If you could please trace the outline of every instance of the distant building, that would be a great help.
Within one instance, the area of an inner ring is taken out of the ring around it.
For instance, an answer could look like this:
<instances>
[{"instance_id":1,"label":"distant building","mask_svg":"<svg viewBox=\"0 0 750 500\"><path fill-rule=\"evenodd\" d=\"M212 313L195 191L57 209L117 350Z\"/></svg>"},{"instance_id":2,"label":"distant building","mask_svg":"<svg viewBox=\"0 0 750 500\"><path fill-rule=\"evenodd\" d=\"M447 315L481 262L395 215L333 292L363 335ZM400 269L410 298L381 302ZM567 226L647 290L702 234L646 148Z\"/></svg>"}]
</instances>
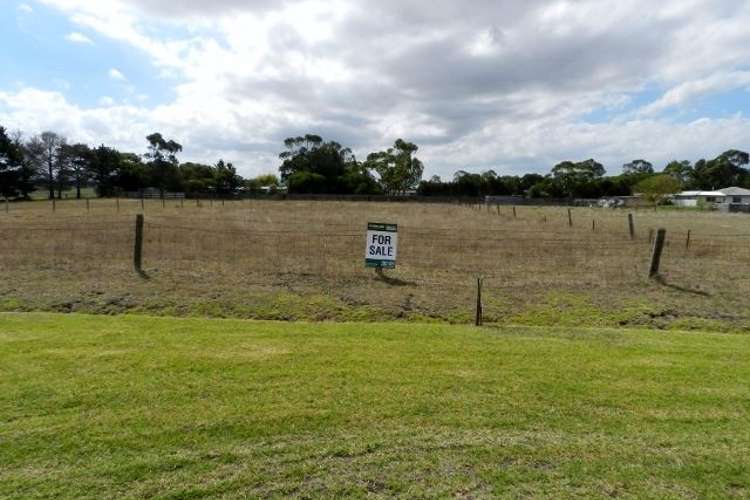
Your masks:
<instances>
[{"instance_id":1,"label":"distant building","mask_svg":"<svg viewBox=\"0 0 750 500\"><path fill-rule=\"evenodd\" d=\"M687 207L696 207L703 206L719 208L723 205L750 205L750 190L737 187L730 187L724 189L713 191L685 191L674 195L673 199L673 203L678 206Z\"/></svg>"},{"instance_id":2,"label":"distant building","mask_svg":"<svg viewBox=\"0 0 750 500\"><path fill-rule=\"evenodd\" d=\"M157 188L149 187L133 192L126 192L124 196L128 198L147 199L162 199L162 192ZM181 192L164 192L163 197L166 199L182 199L186 198L186 194Z\"/></svg>"},{"instance_id":3,"label":"distant building","mask_svg":"<svg viewBox=\"0 0 750 500\"><path fill-rule=\"evenodd\" d=\"M736 187L731 187L725 189L719 190L726 195L725 203L733 204L750 205L750 190L742 188Z\"/></svg>"},{"instance_id":4,"label":"distant building","mask_svg":"<svg viewBox=\"0 0 750 500\"><path fill-rule=\"evenodd\" d=\"M647 206L649 204L639 195L635 195L631 196L609 196L600 198L595 205L602 208L635 208Z\"/></svg>"}]
</instances>

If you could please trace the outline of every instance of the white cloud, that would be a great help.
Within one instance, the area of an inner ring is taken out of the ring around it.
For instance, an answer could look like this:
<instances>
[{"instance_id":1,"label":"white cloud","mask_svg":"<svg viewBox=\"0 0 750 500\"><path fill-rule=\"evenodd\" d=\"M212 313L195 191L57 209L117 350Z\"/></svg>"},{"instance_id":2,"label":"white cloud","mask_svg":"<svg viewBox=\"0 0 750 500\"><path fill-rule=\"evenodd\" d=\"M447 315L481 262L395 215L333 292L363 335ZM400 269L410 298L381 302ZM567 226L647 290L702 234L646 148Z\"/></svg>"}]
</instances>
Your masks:
<instances>
[{"instance_id":1,"label":"white cloud","mask_svg":"<svg viewBox=\"0 0 750 500\"><path fill-rule=\"evenodd\" d=\"M125 81L127 80L123 73L117 69L113 68L109 70L108 74L111 79L119 81Z\"/></svg>"},{"instance_id":2,"label":"white cloud","mask_svg":"<svg viewBox=\"0 0 750 500\"><path fill-rule=\"evenodd\" d=\"M73 43L84 44L93 44L93 42L90 38L83 34L79 32L73 32L65 36L66 40Z\"/></svg>"},{"instance_id":3,"label":"white cloud","mask_svg":"<svg viewBox=\"0 0 750 500\"><path fill-rule=\"evenodd\" d=\"M725 0L604 1L600 0L474 0L470 5L452 0L277 0L215 0L209 3L198 0L39 0L64 12L77 27L132 47L161 74L174 78L173 99L148 109L135 80L128 83L136 106L120 106L107 102L95 109L83 109L65 101L81 119L80 133L97 129L89 124L111 118L123 129L106 133L120 144L139 144L142 131L160 130L188 146L185 153L197 158L226 157L245 167L245 173L268 171L283 137L313 131L353 147L359 156L387 146L399 136L418 142L430 173L448 175L460 168L495 166L497 171L546 170L557 160L596 157L614 167L639 155L654 160L708 156L716 150L748 144L746 118L722 117L682 124L663 118L662 113L689 105L695 98L749 85L747 63L750 59L750 3ZM663 97L637 111L621 115L618 107L645 89L662 89ZM616 117L608 123L586 124L581 117L603 108ZM124 82L126 76L114 68L109 77Z\"/></svg>"},{"instance_id":4,"label":"white cloud","mask_svg":"<svg viewBox=\"0 0 750 500\"><path fill-rule=\"evenodd\" d=\"M698 97L714 93L742 88L750 86L750 71L735 71L727 73L721 73L697 80L692 80L681 83L672 88L668 91L658 100L642 108L641 115L653 115L668 109L676 107L691 101Z\"/></svg>"},{"instance_id":5,"label":"white cloud","mask_svg":"<svg viewBox=\"0 0 750 500\"><path fill-rule=\"evenodd\" d=\"M30 14L34 12L33 8L29 5L25 3L20 3L17 8L19 12L27 14Z\"/></svg>"}]
</instances>

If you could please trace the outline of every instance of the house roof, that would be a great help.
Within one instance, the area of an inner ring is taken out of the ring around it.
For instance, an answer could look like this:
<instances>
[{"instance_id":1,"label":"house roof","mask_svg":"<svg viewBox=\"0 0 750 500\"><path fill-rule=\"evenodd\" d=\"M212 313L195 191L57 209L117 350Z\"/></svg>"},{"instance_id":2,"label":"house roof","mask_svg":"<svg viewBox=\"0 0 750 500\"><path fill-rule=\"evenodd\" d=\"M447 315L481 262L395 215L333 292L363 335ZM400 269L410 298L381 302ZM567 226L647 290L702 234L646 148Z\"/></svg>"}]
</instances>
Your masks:
<instances>
[{"instance_id":1,"label":"house roof","mask_svg":"<svg viewBox=\"0 0 750 500\"><path fill-rule=\"evenodd\" d=\"M708 197L723 197L728 195L721 191L683 191L675 196L682 197L697 197L701 196Z\"/></svg>"},{"instance_id":2,"label":"house roof","mask_svg":"<svg viewBox=\"0 0 750 500\"><path fill-rule=\"evenodd\" d=\"M750 190L738 187L728 187L730 188L721 189L720 192L728 196L750 196Z\"/></svg>"}]
</instances>

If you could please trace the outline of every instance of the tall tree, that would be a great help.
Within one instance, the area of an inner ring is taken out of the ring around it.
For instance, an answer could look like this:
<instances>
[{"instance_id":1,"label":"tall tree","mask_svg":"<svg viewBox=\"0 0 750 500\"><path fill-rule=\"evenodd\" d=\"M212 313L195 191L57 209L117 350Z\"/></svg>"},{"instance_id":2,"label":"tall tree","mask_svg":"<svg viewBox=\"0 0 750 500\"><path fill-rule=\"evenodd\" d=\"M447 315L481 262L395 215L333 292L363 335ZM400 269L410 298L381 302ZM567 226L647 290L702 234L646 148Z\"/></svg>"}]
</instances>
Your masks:
<instances>
[{"instance_id":1,"label":"tall tree","mask_svg":"<svg viewBox=\"0 0 750 500\"><path fill-rule=\"evenodd\" d=\"M59 154L60 160L64 166L60 170L65 172L73 181L76 191L76 199L81 199L81 188L86 185L90 178L92 170L91 166L94 161L94 155L88 145L80 143L71 145L63 145Z\"/></svg>"},{"instance_id":2,"label":"tall tree","mask_svg":"<svg viewBox=\"0 0 750 500\"><path fill-rule=\"evenodd\" d=\"M10 137L6 132L5 128L0 125L0 195L6 198L13 198L26 195L24 187L23 171L24 167L24 161L23 152L19 144Z\"/></svg>"},{"instance_id":3,"label":"tall tree","mask_svg":"<svg viewBox=\"0 0 750 500\"><path fill-rule=\"evenodd\" d=\"M579 162L566 161L562 162L554 166L551 173L554 179L560 186L565 195L570 197L581 196L586 196L590 190L592 184L606 173L603 165L592 159Z\"/></svg>"},{"instance_id":4,"label":"tall tree","mask_svg":"<svg viewBox=\"0 0 750 500\"><path fill-rule=\"evenodd\" d=\"M719 189L734 186L740 186L746 184L748 180L748 173L745 167L749 162L748 154L742 151L734 150L728 150L712 160L699 160L695 165L693 169L693 176L696 187L700 189Z\"/></svg>"},{"instance_id":5,"label":"tall tree","mask_svg":"<svg viewBox=\"0 0 750 500\"><path fill-rule=\"evenodd\" d=\"M361 169L351 150L334 141L326 142L318 135L310 134L304 136L288 138L284 142L286 150L278 156L283 162L279 169L282 180L287 186L290 193L350 193L359 188L366 189L367 182L362 182Z\"/></svg>"},{"instance_id":6,"label":"tall tree","mask_svg":"<svg viewBox=\"0 0 750 500\"><path fill-rule=\"evenodd\" d=\"M149 161L149 165L151 170L151 177L156 187L158 187L163 199L165 191L171 188L175 188L179 183L179 173L177 155L183 149L181 145L173 140L167 140L159 133L150 134L146 139L150 143L146 157Z\"/></svg>"},{"instance_id":7,"label":"tall tree","mask_svg":"<svg viewBox=\"0 0 750 500\"><path fill-rule=\"evenodd\" d=\"M88 175L94 184L98 196L103 197L111 196L115 194L115 187L121 163L121 156L118 150L102 145L91 151L90 161L88 165Z\"/></svg>"},{"instance_id":8,"label":"tall tree","mask_svg":"<svg viewBox=\"0 0 750 500\"><path fill-rule=\"evenodd\" d=\"M381 184L384 191L389 194L402 194L417 187L422 177L424 170L424 164L413 155L418 151L418 146L398 138L391 149L370 154L365 164L368 169L372 169L379 175Z\"/></svg>"},{"instance_id":9,"label":"tall tree","mask_svg":"<svg viewBox=\"0 0 750 500\"><path fill-rule=\"evenodd\" d=\"M223 195L234 194L242 186L243 180L237 173L236 169L232 163L226 163L222 160L220 160L213 169L214 187L216 192Z\"/></svg>"},{"instance_id":10,"label":"tall tree","mask_svg":"<svg viewBox=\"0 0 750 500\"><path fill-rule=\"evenodd\" d=\"M667 164L663 171L663 174L670 175L680 183L682 187L687 187L692 183L694 175L693 167L689 161L680 161L674 160Z\"/></svg>"},{"instance_id":11,"label":"tall tree","mask_svg":"<svg viewBox=\"0 0 750 500\"><path fill-rule=\"evenodd\" d=\"M118 153L119 158L118 163L118 168L115 180L115 185L120 189L124 191L136 191L151 185L150 167L144 163L139 155L132 153Z\"/></svg>"},{"instance_id":12,"label":"tall tree","mask_svg":"<svg viewBox=\"0 0 750 500\"><path fill-rule=\"evenodd\" d=\"M56 189L60 194L64 178L63 166L60 155L62 146L66 143L65 138L53 132L46 131L39 135L31 138L25 145L26 153L30 161L39 174L45 186L47 187L50 199L54 199Z\"/></svg>"}]
</instances>

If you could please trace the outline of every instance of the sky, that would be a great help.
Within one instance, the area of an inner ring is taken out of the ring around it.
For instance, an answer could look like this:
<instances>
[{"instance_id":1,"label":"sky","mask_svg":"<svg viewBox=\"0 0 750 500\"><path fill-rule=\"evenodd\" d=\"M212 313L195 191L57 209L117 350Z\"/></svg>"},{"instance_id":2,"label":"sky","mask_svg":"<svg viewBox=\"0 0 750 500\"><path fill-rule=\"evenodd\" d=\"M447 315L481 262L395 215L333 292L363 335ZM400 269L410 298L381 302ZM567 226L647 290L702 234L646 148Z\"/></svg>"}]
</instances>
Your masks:
<instances>
[{"instance_id":1,"label":"sky","mask_svg":"<svg viewBox=\"0 0 750 500\"><path fill-rule=\"evenodd\" d=\"M277 171L285 137L314 133L352 148L359 159L390 146L399 137L417 144L426 175L450 178L457 169L476 172L492 169L499 174L547 173L558 161L596 158L614 175L629 160L645 158L661 169L668 161L714 157L728 149L750 150L750 2L743 0L382 0L23 0L0 0L0 125L30 135L53 129L73 142L108 145L139 153L146 152L146 135L156 131L184 145L181 160L214 163L220 158L233 162L245 177Z\"/></svg>"}]
</instances>

